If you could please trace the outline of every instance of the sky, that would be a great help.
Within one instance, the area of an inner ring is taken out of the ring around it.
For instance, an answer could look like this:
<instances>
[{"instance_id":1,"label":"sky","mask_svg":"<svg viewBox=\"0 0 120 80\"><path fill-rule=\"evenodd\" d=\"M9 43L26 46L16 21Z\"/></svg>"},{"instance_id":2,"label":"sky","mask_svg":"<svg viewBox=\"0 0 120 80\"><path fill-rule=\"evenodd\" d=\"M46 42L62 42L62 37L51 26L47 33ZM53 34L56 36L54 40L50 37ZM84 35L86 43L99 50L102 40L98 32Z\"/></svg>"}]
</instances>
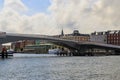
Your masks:
<instances>
[{"instance_id":1,"label":"sky","mask_svg":"<svg viewBox=\"0 0 120 80\"><path fill-rule=\"evenodd\" d=\"M75 30L79 30L80 33L90 33L96 31L116 30L120 30L120 14L119 9L120 11L120 4L119 6L120 1L118 0L0 0L0 31L10 32L15 33L39 34L46 35L56 35L60 34L62 29L64 30L64 33L72 33L74 29Z\"/></svg>"},{"instance_id":2,"label":"sky","mask_svg":"<svg viewBox=\"0 0 120 80\"><path fill-rule=\"evenodd\" d=\"M3 2L5 1L1 0L0 1L0 10L1 10L3 6Z\"/></svg>"},{"instance_id":3,"label":"sky","mask_svg":"<svg viewBox=\"0 0 120 80\"><path fill-rule=\"evenodd\" d=\"M22 0L25 5L29 8L29 14L32 14L30 15L41 12L48 13L47 9L50 5L50 1L48 0L28 0L30 1L26 0Z\"/></svg>"}]
</instances>

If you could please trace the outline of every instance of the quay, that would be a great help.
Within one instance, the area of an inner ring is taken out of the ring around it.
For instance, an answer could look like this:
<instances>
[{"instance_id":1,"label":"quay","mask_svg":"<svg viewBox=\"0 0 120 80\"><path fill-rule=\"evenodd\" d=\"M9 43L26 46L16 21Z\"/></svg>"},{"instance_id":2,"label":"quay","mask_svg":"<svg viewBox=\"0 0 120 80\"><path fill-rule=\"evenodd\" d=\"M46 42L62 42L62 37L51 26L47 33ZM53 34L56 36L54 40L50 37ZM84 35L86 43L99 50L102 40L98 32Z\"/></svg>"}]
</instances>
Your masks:
<instances>
[{"instance_id":1,"label":"quay","mask_svg":"<svg viewBox=\"0 0 120 80\"><path fill-rule=\"evenodd\" d=\"M0 57L4 59L4 58L13 57L13 53L8 53L4 54L0 53Z\"/></svg>"}]
</instances>

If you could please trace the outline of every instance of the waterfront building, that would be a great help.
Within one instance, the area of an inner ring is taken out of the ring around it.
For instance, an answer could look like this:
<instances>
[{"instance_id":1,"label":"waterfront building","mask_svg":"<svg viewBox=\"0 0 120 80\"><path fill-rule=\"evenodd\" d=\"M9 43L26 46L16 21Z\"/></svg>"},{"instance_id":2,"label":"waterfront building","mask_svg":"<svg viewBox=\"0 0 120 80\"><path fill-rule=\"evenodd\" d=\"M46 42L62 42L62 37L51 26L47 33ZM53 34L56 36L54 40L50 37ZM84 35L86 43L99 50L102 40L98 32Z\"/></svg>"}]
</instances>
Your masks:
<instances>
[{"instance_id":1,"label":"waterfront building","mask_svg":"<svg viewBox=\"0 0 120 80\"><path fill-rule=\"evenodd\" d=\"M80 41L89 41L89 35L87 34L83 34L79 33L79 31L78 30L74 30L72 34L64 34L64 36L60 36L60 38L65 39L77 41L79 42Z\"/></svg>"},{"instance_id":2,"label":"waterfront building","mask_svg":"<svg viewBox=\"0 0 120 80\"><path fill-rule=\"evenodd\" d=\"M97 32L91 33L90 37L90 41L94 42L103 43L115 45L120 45L120 30L109 30L107 31L101 32Z\"/></svg>"},{"instance_id":3,"label":"waterfront building","mask_svg":"<svg viewBox=\"0 0 120 80\"><path fill-rule=\"evenodd\" d=\"M21 41L14 42L11 44L11 48L15 50L17 52L21 52L19 51L23 50L23 48L27 45L34 45L35 43L35 41L33 40L23 40Z\"/></svg>"},{"instance_id":4,"label":"waterfront building","mask_svg":"<svg viewBox=\"0 0 120 80\"><path fill-rule=\"evenodd\" d=\"M93 32L95 33L91 33L90 37L90 41L93 42L103 43L107 43L107 36L106 32Z\"/></svg>"},{"instance_id":5,"label":"waterfront building","mask_svg":"<svg viewBox=\"0 0 120 80\"><path fill-rule=\"evenodd\" d=\"M0 46L2 50L3 46L4 47L9 50L10 48L11 50L11 43L7 43L3 44Z\"/></svg>"},{"instance_id":6,"label":"waterfront building","mask_svg":"<svg viewBox=\"0 0 120 80\"><path fill-rule=\"evenodd\" d=\"M25 48L26 45L34 45L35 44L35 40L25 40L21 42L25 44L23 44Z\"/></svg>"},{"instance_id":7,"label":"waterfront building","mask_svg":"<svg viewBox=\"0 0 120 80\"><path fill-rule=\"evenodd\" d=\"M17 52L21 52L34 53L47 53L49 49L54 47L54 45L52 44L45 43L47 42L43 40L21 40L23 41L18 41L11 44L12 49L13 49Z\"/></svg>"},{"instance_id":8,"label":"waterfront building","mask_svg":"<svg viewBox=\"0 0 120 80\"><path fill-rule=\"evenodd\" d=\"M109 31L107 35L107 42L108 44L119 45L120 47L120 30L112 30L114 31Z\"/></svg>"},{"instance_id":9,"label":"waterfront building","mask_svg":"<svg viewBox=\"0 0 120 80\"><path fill-rule=\"evenodd\" d=\"M53 44L45 43L46 44L33 45L29 45L25 46L24 51L22 52L33 53L39 53L37 54L44 53L48 53L48 50L54 47L54 45Z\"/></svg>"}]
</instances>

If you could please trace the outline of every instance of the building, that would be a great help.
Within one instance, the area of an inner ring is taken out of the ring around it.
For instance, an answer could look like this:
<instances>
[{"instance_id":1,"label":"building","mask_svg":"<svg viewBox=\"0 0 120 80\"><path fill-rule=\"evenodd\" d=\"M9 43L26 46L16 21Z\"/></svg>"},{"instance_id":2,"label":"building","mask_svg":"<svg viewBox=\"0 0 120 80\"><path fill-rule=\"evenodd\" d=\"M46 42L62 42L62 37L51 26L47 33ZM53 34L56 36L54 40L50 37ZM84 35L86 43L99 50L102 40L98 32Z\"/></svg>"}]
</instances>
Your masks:
<instances>
[{"instance_id":1,"label":"building","mask_svg":"<svg viewBox=\"0 0 120 80\"><path fill-rule=\"evenodd\" d=\"M114 31L109 31L107 35L107 42L108 44L119 45L120 47L120 30L112 30Z\"/></svg>"},{"instance_id":2,"label":"building","mask_svg":"<svg viewBox=\"0 0 120 80\"><path fill-rule=\"evenodd\" d=\"M47 42L43 40L23 40L21 41L13 42L11 45L12 49L13 49L17 52L22 52L35 53L47 53L48 49L50 49L52 45L53 48L53 45L45 43Z\"/></svg>"},{"instance_id":3,"label":"building","mask_svg":"<svg viewBox=\"0 0 120 80\"><path fill-rule=\"evenodd\" d=\"M107 31L101 32L97 32L91 33L90 37L90 41L95 42L103 43L115 45L120 45L120 30L109 30Z\"/></svg>"},{"instance_id":4,"label":"building","mask_svg":"<svg viewBox=\"0 0 120 80\"><path fill-rule=\"evenodd\" d=\"M28 45L34 45L35 44L35 40L23 40L21 41L14 42L11 44L11 48L15 50L17 52L18 52L22 51L25 46Z\"/></svg>"},{"instance_id":5,"label":"building","mask_svg":"<svg viewBox=\"0 0 120 80\"><path fill-rule=\"evenodd\" d=\"M6 32L0 32L0 38L5 38L6 36Z\"/></svg>"},{"instance_id":6,"label":"building","mask_svg":"<svg viewBox=\"0 0 120 80\"><path fill-rule=\"evenodd\" d=\"M52 48L54 45L52 44L44 43L46 44L33 45L29 45L25 46L25 47L23 52L30 53L36 53L40 54L41 53L48 53L48 50Z\"/></svg>"},{"instance_id":7,"label":"building","mask_svg":"<svg viewBox=\"0 0 120 80\"><path fill-rule=\"evenodd\" d=\"M91 33L90 37L90 41L93 42L103 43L107 43L107 36L106 32L93 32L95 33Z\"/></svg>"},{"instance_id":8,"label":"building","mask_svg":"<svg viewBox=\"0 0 120 80\"><path fill-rule=\"evenodd\" d=\"M87 34L80 34L78 30L74 30L72 34L64 34L64 36L60 36L60 38L65 39L72 40L80 42L81 41L89 41L89 35Z\"/></svg>"}]
</instances>

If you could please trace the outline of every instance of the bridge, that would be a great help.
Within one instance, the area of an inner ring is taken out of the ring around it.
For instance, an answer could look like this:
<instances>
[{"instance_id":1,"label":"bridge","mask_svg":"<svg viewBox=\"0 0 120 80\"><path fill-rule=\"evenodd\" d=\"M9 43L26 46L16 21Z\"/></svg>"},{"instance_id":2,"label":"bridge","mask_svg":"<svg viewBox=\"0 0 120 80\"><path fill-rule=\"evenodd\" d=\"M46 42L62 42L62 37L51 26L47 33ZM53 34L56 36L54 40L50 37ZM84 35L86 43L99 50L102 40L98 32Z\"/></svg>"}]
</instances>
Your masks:
<instances>
[{"instance_id":1,"label":"bridge","mask_svg":"<svg viewBox=\"0 0 120 80\"><path fill-rule=\"evenodd\" d=\"M45 40L52 43L63 46L68 48L72 51L76 53L75 54L79 55L83 55L87 54L90 55L88 54L92 55L96 53L96 52L100 52L103 51L110 54L120 54L120 46L113 45L100 43L92 42L82 42L84 41L78 42L76 41L63 39L57 38L50 36L45 35L33 34L26 34L10 33L6 33L0 37L0 44L11 42L13 42L23 40Z\"/></svg>"}]
</instances>

